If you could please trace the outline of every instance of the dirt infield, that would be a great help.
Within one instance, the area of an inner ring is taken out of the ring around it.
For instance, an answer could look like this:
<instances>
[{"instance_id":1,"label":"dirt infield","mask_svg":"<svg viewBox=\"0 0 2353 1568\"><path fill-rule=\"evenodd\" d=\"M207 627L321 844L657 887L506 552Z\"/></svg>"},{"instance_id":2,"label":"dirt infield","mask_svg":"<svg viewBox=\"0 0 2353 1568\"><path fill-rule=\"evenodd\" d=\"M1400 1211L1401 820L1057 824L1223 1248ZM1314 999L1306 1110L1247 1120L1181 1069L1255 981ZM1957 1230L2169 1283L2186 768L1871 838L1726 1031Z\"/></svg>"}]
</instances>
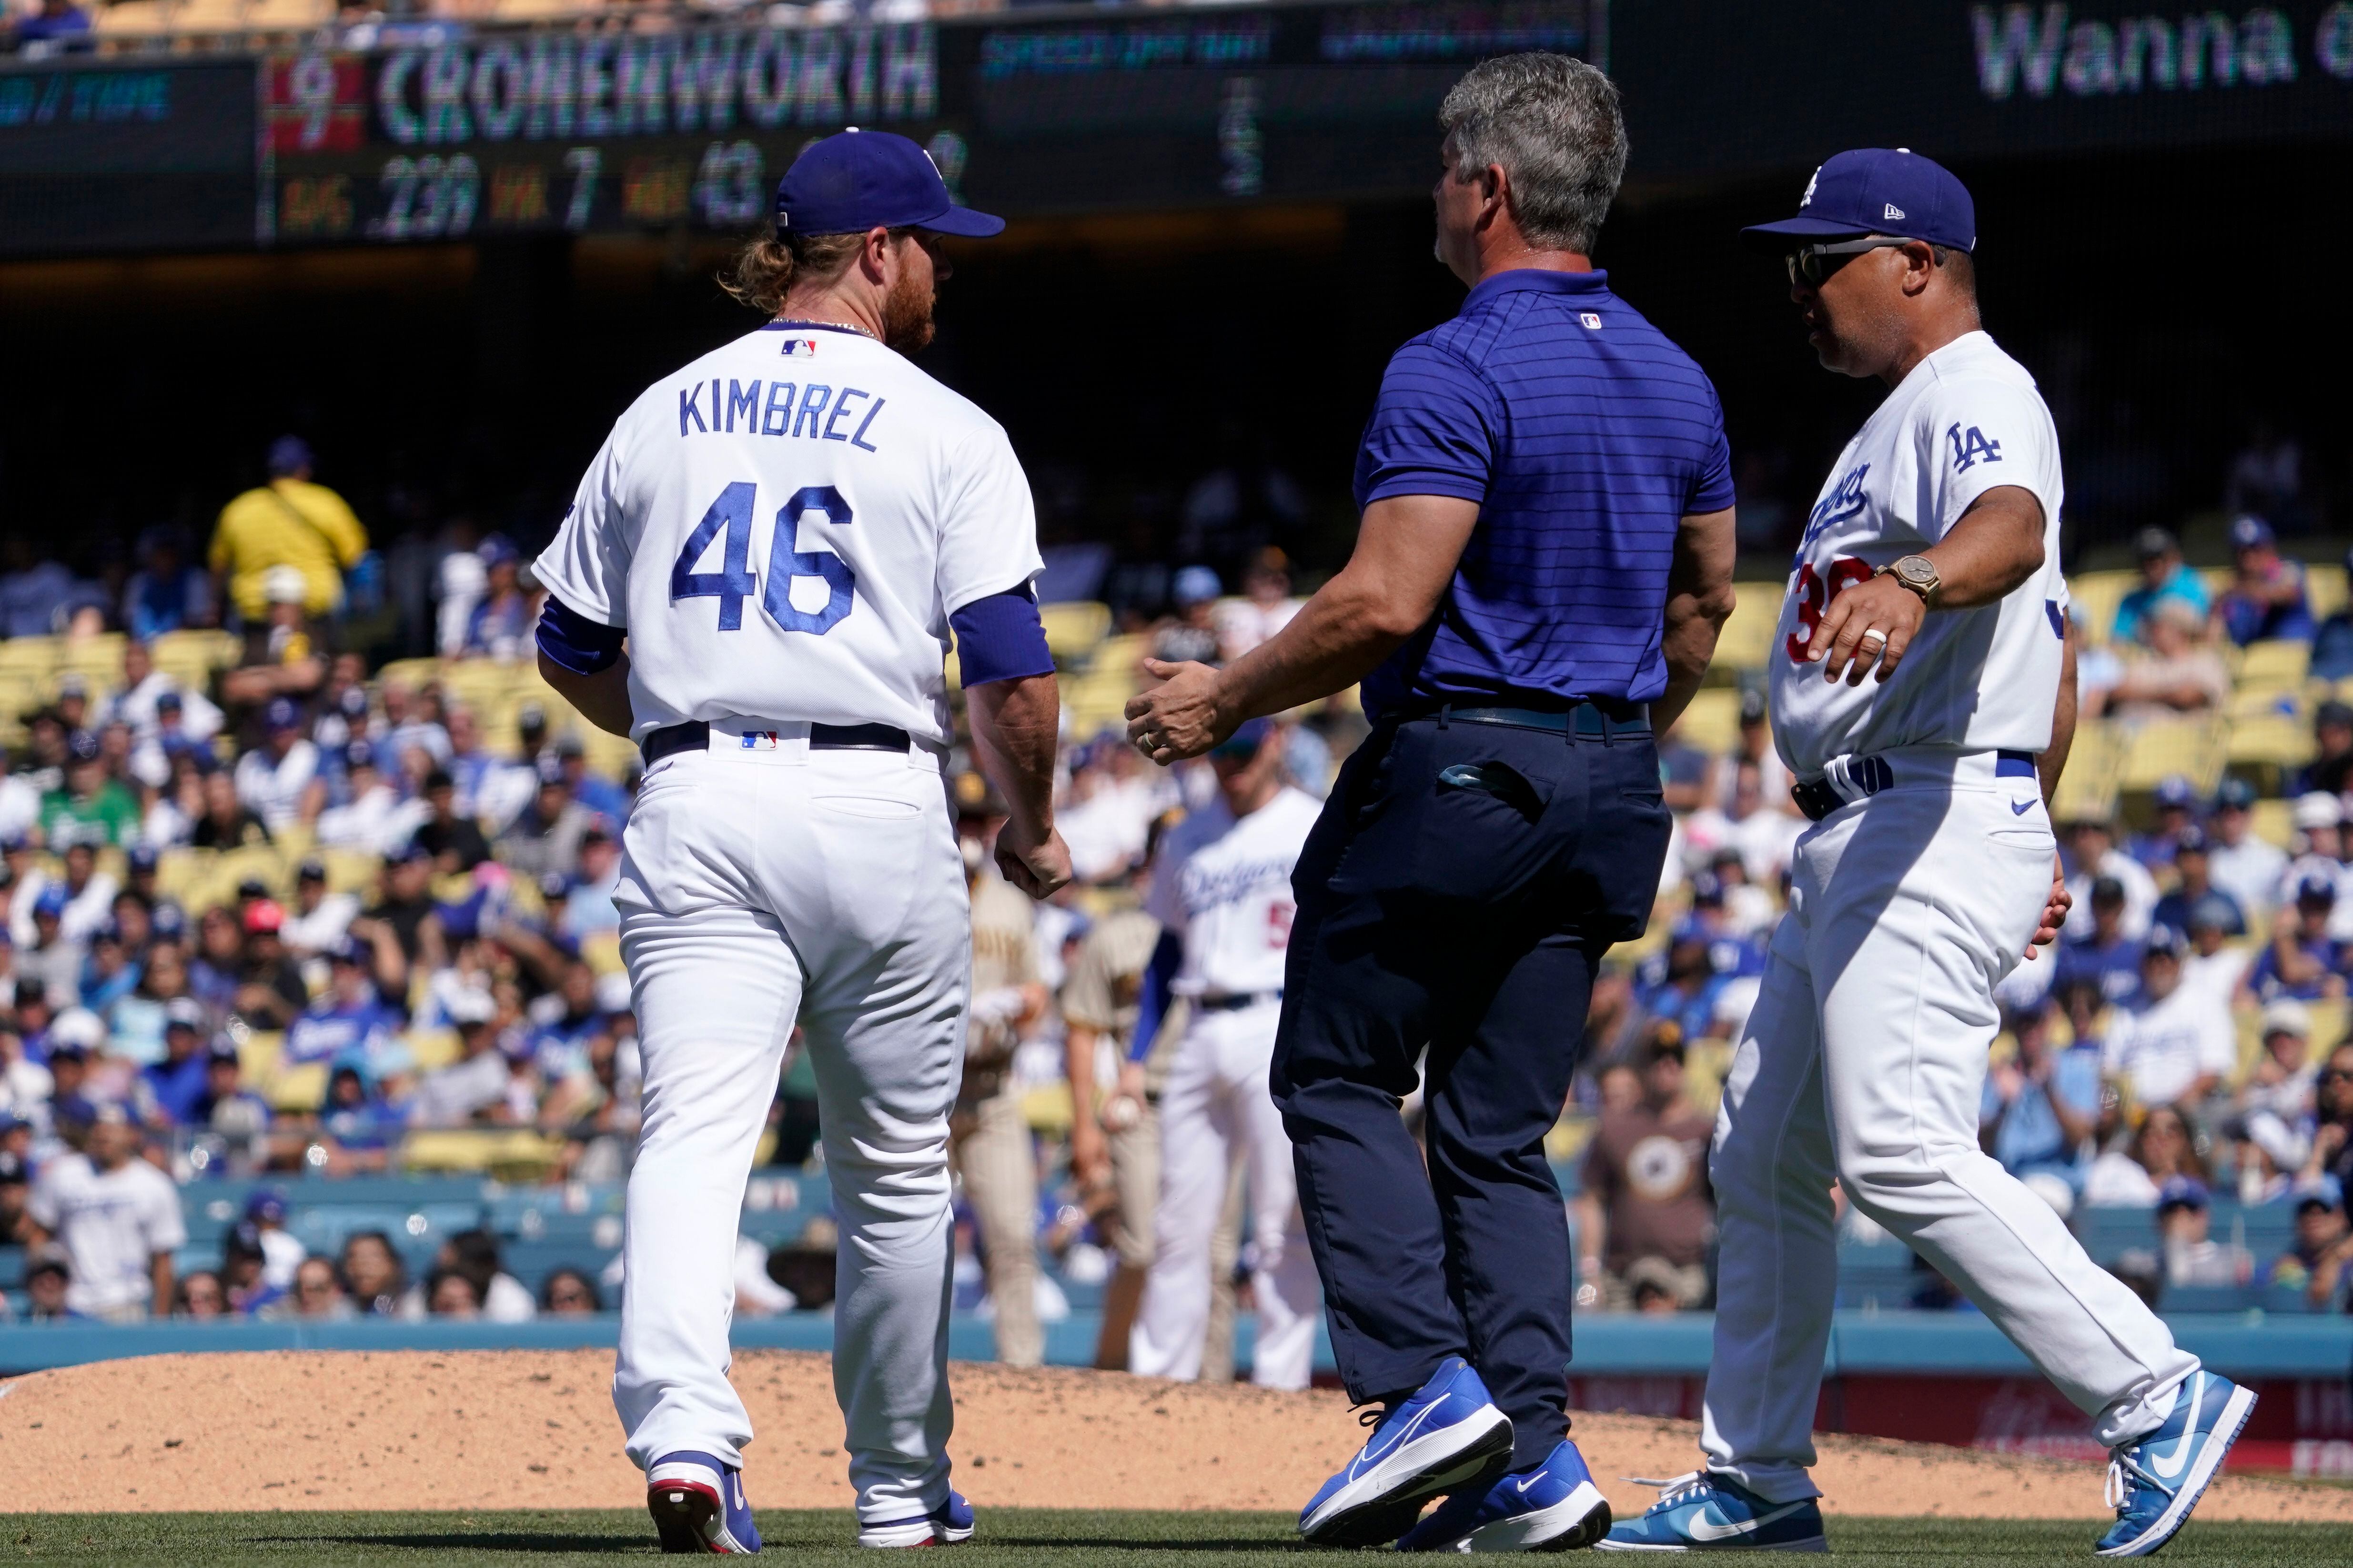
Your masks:
<instances>
[{"instance_id":1,"label":"dirt infield","mask_svg":"<svg viewBox=\"0 0 2353 1568\"><path fill-rule=\"evenodd\" d=\"M608 1400L609 1352L308 1352L174 1355L105 1363L26 1375L0 1387L0 1448L10 1479L0 1511L84 1511L628 1507L638 1495ZM976 1504L1060 1508L1293 1510L1362 1438L1338 1394L1281 1394L1069 1371L1016 1372L978 1363L955 1368L957 1484ZM2093 1467L1864 1438L1824 1437L1819 1476L1833 1512L2054 1519L2101 1515L2102 1474ZM846 1507L850 1501L827 1358L803 1352L744 1352L733 1369L761 1436L747 1451L746 1488L757 1505L784 1508ZM1652 1494L1616 1478L1677 1474L1697 1462L1691 1422L1580 1415L1577 1435L1619 1510L1640 1510ZM2200 1510L2205 1519L2353 1522L2353 1489L2232 1479L2218 1484Z\"/></svg>"}]
</instances>

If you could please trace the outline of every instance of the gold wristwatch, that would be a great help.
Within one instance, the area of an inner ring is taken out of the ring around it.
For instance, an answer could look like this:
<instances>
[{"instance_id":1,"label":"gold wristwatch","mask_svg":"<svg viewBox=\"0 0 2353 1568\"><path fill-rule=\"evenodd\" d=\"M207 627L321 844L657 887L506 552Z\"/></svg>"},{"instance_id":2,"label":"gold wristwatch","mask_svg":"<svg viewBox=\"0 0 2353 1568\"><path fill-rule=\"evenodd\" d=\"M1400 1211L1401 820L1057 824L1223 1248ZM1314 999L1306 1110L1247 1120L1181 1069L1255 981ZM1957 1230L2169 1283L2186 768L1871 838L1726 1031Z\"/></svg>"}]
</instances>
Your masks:
<instances>
[{"instance_id":1,"label":"gold wristwatch","mask_svg":"<svg viewBox=\"0 0 2353 1568\"><path fill-rule=\"evenodd\" d=\"M1915 554L1905 556L1890 564L1881 566L1873 575L1892 575L1900 585L1916 594L1922 600L1925 607L1934 610L1942 585L1940 574L1935 563L1924 555Z\"/></svg>"}]
</instances>

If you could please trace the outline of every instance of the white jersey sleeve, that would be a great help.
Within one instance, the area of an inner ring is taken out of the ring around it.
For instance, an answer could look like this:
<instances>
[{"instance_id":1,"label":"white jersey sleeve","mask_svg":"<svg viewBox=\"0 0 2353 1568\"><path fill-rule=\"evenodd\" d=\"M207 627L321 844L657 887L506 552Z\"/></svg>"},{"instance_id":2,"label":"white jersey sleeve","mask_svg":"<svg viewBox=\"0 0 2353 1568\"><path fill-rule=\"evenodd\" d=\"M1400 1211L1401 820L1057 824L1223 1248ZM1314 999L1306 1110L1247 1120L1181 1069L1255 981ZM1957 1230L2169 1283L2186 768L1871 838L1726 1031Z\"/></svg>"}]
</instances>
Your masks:
<instances>
[{"instance_id":1,"label":"white jersey sleeve","mask_svg":"<svg viewBox=\"0 0 2353 1568\"><path fill-rule=\"evenodd\" d=\"M2005 486L2026 489L2040 502L2047 528L2057 516L2062 497L2056 437L2052 421L2033 386L1984 375L1934 383L1926 392L1911 425L1915 439L1926 448L1918 458L1923 493L1919 517L1921 536L1933 545L1988 492Z\"/></svg>"},{"instance_id":2,"label":"white jersey sleeve","mask_svg":"<svg viewBox=\"0 0 2353 1568\"><path fill-rule=\"evenodd\" d=\"M534 564L533 573L560 603L578 614L610 626L628 626L628 585L630 559L629 542L623 530L624 513L614 483L620 464L616 447L622 438L623 427L617 425L587 469L553 542Z\"/></svg>"},{"instance_id":3,"label":"white jersey sleeve","mask_svg":"<svg viewBox=\"0 0 2353 1568\"><path fill-rule=\"evenodd\" d=\"M944 528L939 552L937 588L944 608L951 615L978 599L1028 584L1043 567L1037 546L1033 496L1004 430L991 421L972 432L942 479L946 489L939 507Z\"/></svg>"}]
</instances>

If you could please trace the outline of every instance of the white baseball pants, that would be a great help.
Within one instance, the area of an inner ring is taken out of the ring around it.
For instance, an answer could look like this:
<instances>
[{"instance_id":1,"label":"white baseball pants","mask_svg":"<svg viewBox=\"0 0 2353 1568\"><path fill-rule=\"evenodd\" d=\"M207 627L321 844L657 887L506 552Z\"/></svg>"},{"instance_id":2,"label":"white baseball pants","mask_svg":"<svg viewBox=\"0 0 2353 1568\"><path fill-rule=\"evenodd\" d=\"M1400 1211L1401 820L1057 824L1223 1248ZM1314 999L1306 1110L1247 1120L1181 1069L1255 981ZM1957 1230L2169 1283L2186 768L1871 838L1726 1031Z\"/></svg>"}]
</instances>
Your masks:
<instances>
[{"instance_id":1,"label":"white baseball pants","mask_svg":"<svg viewBox=\"0 0 2353 1568\"><path fill-rule=\"evenodd\" d=\"M1963 1290L2095 1425L2099 1440L2112 1447L2156 1428L2197 1363L2131 1290L2091 1260L2054 1212L1978 1147L1981 1086L1999 1019L1992 986L2021 961L2052 884L2054 844L2034 778L1996 776L1993 755L1910 749L1889 752L1894 785L1832 813L1797 842L1790 907L1776 931L1760 995L1737 1045L1715 1135L1711 1169L1719 1208L1719 1289L1702 1440L1708 1468L1777 1502L1820 1495L1806 1473L1816 1458L1810 1437L1836 1293L1837 1253L1830 1185L1834 1175L1855 1207L1908 1243Z\"/></svg>"},{"instance_id":2,"label":"white baseball pants","mask_svg":"<svg viewBox=\"0 0 2353 1568\"><path fill-rule=\"evenodd\" d=\"M928 1511L946 1500L952 1407L945 1372L952 1248L947 1118L959 1082L970 967L969 901L936 763L923 752L808 751L807 725L714 725L710 750L664 759L649 773L629 820L617 903L641 1034L644 1123L628 1191L623 1316L613 1398L639 1466L677 1449L701 1450L734 1465L753 1434L744 1404L727 1379L734 1250L746 1179L796 1017L805 1026L818 1087L823 1145L839 1230L833 1370L860 1518L870 1522ZM777 731L776 750L744 750L743 727Z\"/></svg>"},{"instance_id":3,"label":"white baseball pants","mask_svg":"<svg viewBox=\"0 0 2353 1568\"><path fill-rule=\"evenodd\" d=\"M1253 1230L1256 1333L1252 1382L1261 1386L1300 1390L1310 1384L1319 1298L1317 1277L1300 1214L1292 1147L1268 1085L1280 1004L1271 1000L1229 1012L1198 1009L1161 1097L1162 1188L1154 1226L1154 1254L1130 1346L1129 1369L1136 1374L1193 1380L1199 1376L1211 1300L1211 1246L1237 1151L1244 1156Z\"/></svg>"}]
</instances>

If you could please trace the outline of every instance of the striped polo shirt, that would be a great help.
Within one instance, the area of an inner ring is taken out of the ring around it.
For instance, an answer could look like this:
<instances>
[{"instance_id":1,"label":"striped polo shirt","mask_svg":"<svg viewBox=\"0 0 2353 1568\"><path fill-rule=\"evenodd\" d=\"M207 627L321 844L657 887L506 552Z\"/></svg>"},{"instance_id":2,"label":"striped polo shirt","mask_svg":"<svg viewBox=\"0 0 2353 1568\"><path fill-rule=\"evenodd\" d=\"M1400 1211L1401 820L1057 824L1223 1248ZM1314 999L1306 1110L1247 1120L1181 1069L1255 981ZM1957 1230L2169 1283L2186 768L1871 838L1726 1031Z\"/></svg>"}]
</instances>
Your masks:
<instances>
[{"instance_id":1,"label":"striped polo shirt","mask_svg":"<svg viewBox=\"0 0 2353 1568\"><path fill-rule=\"evenodd\" d=\"M1514 270L1487 279L1471 290L1458 317L1409 342L1391 360L1360 447L1354 484L1359 508L1392 496L1439 495L1478 502L1481 516L1434 617L1364 682L1368 715L1444 701L1611 698L1645 702L1664 693L1663 610L1679 519L1732 507L1733 489L1721 407L1711 382L1690 357L1609 289L1606 273Z\"/></svg>"}]
</instances>

